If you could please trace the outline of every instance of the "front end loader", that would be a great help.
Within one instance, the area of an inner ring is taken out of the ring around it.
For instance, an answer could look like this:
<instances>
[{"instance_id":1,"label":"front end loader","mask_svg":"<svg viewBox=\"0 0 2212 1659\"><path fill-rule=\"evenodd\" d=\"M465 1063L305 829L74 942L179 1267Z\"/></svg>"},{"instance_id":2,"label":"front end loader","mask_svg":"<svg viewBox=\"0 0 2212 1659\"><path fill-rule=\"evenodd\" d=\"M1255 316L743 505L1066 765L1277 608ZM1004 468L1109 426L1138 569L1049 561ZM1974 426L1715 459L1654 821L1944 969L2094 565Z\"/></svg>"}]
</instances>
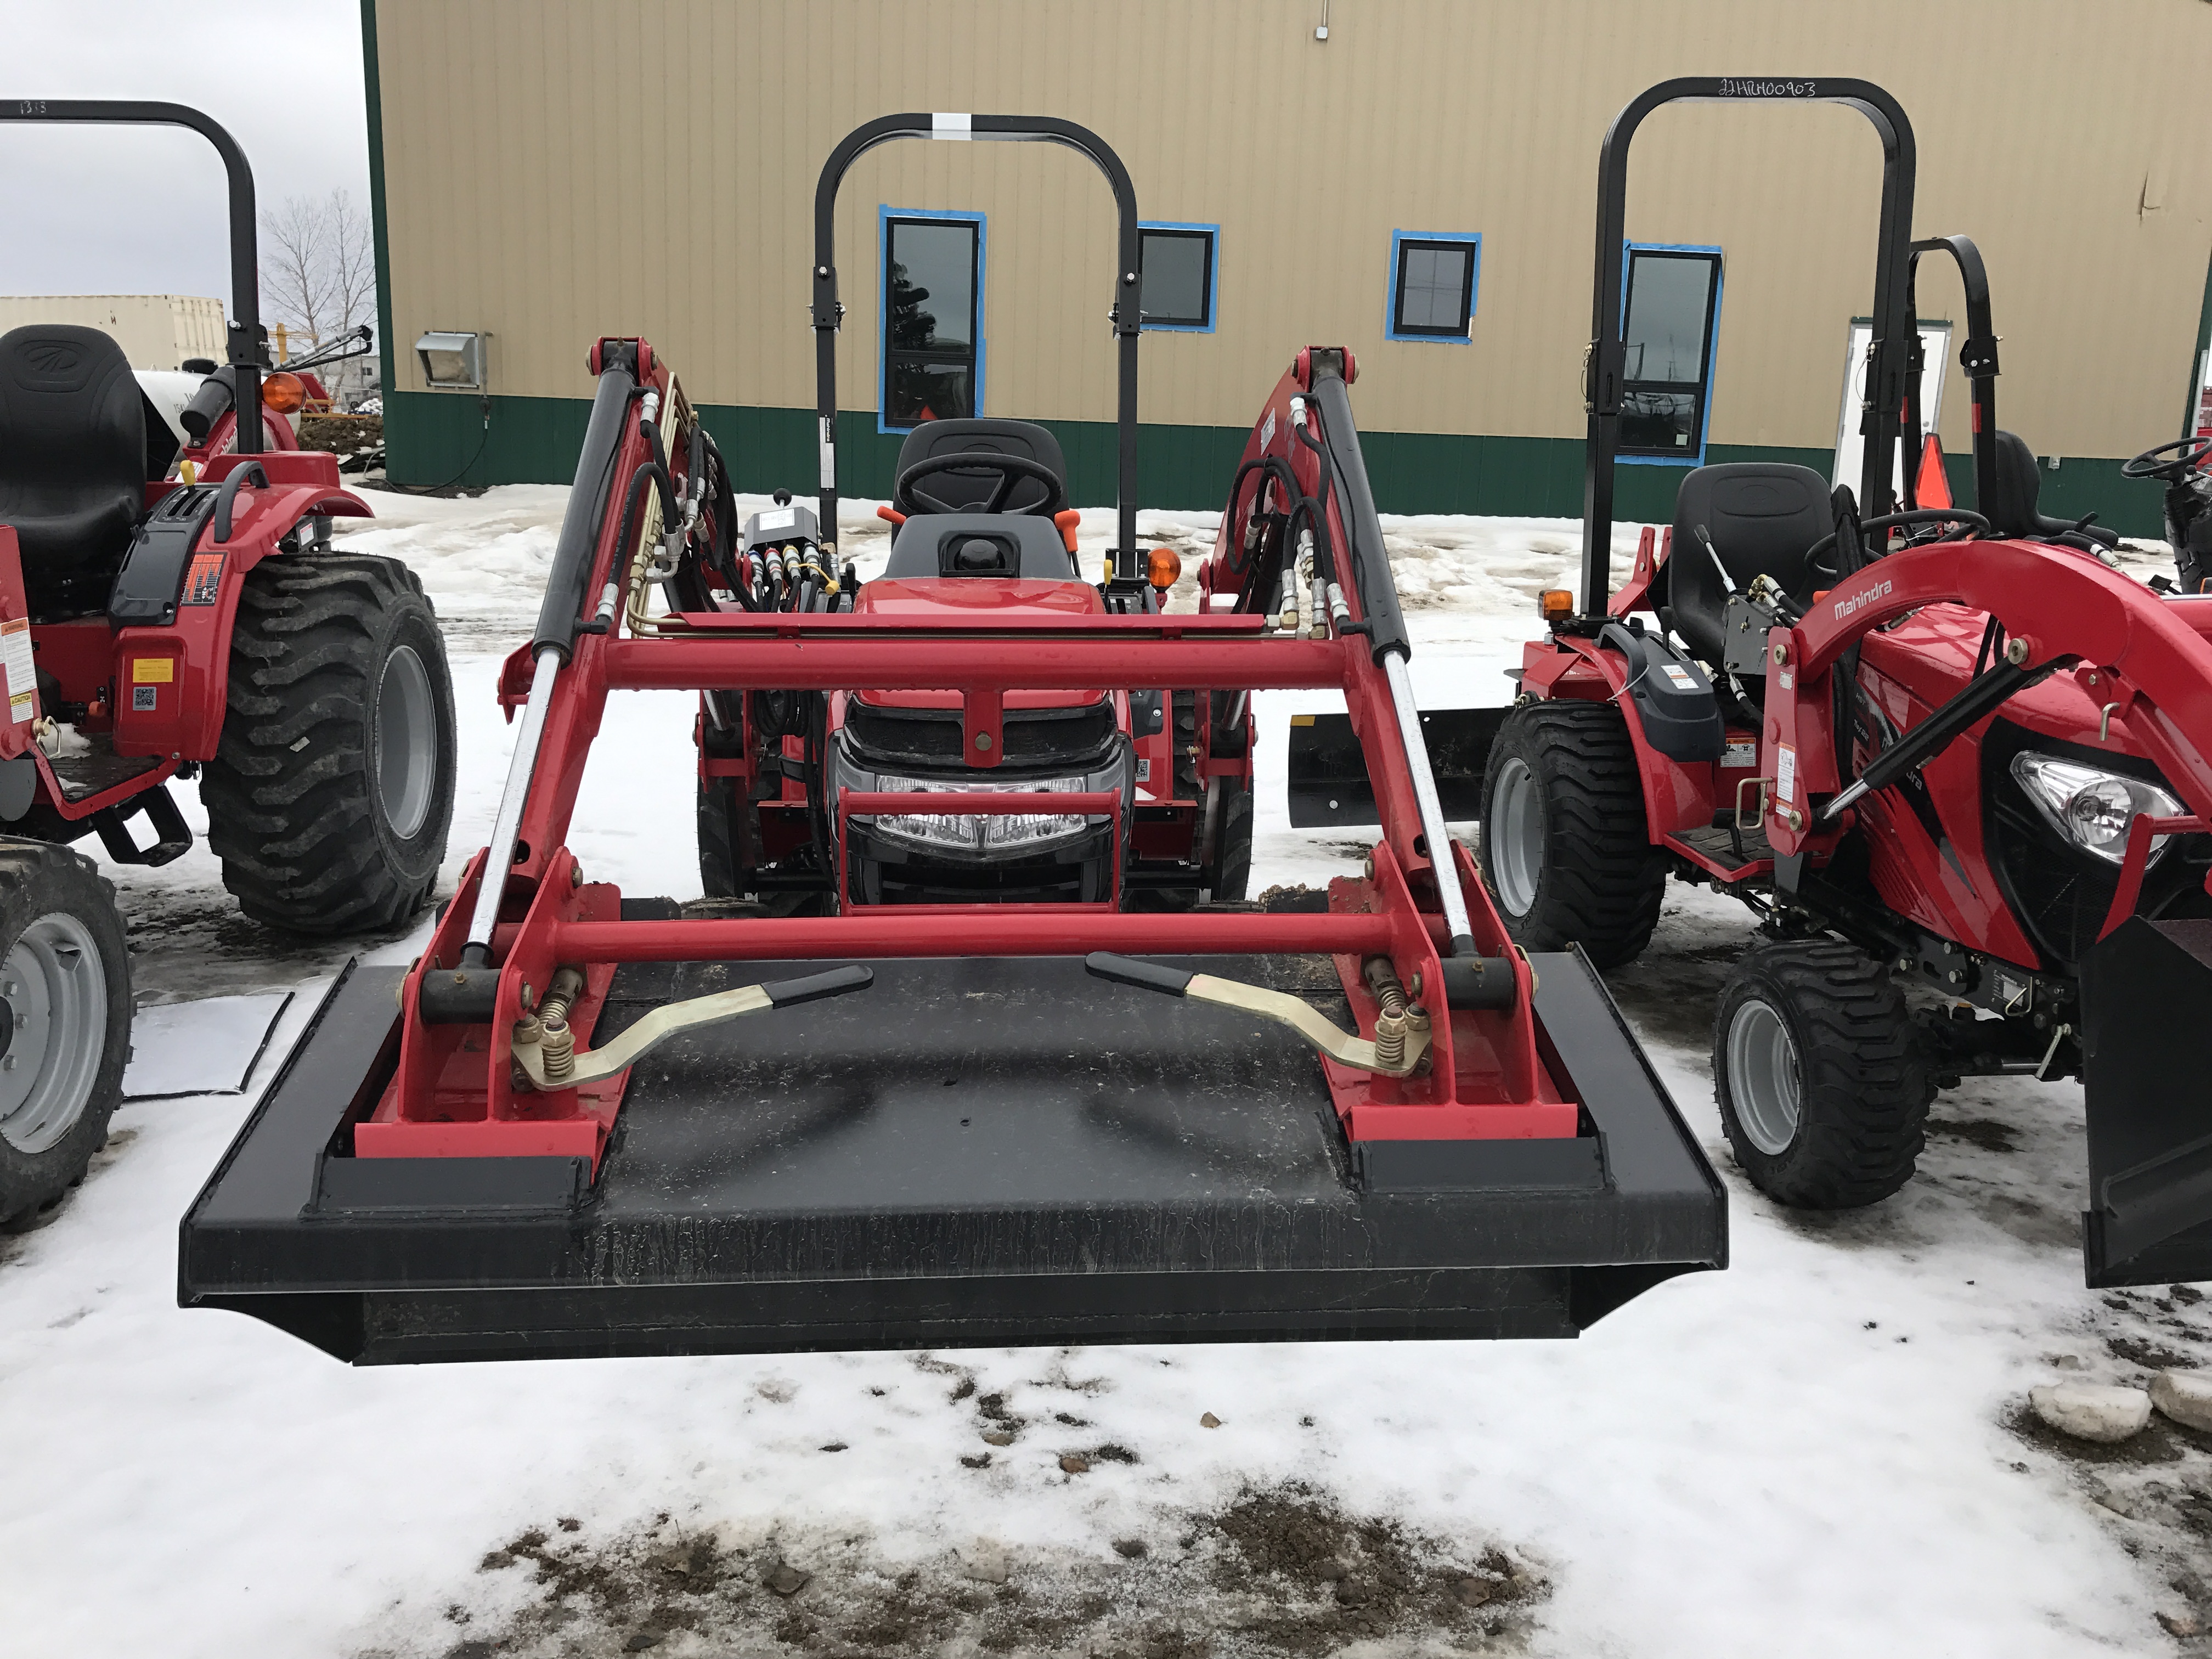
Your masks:
<instances>
[{"instance_id":1,"label":"front end loader","mask_svg":"<svg viewBox=\"0 0 2212 1659\"><path fill-rule=\"evenodd\" d=\"M1351 355L1307 349L1270 394L1234 479L1199 614L1164 614L1135 533L1139 214L1127 170L1096 133L1050 118L912 114L874 120L841 143L822 176L812 275L823 410L818 518L788 502L737 529L708 441L671 368L643 339L601 339L589 355L597 391L537 630L501 679L520 734L492 836L410 969L351 968L183 1221L180 1300L254 1316L354 1363L1112 1341L1567 1336L1673 1274L1725 1264L1723 1193L1583 956L1516 951L1445 824L1406 668L1409 650L1350 410ZM890 574L854 593L836 549L834 196L849 161L878 143L928 137L1049 141L1088 155L1111 184L1120 221L1112 315L1121 366L1117 542L1103 581L1082 580L1051 514L1066 483L1022 422L975 422L908 467ZM1203 782L1164 763L1139 776L1153 694L1188 697L1221 738L1202 776L1240 780L1250 694L1278 687L1340 690L1371 776L1383 831L1361 872L1288 904L1224 898ZM696 690L706 860L729 890L688 907L592 879L566 845L580 775L611 691ZM896 729L914 751L906 776L851 775ZM1085 850L1040 884L1038 850L1062 833ZM1284 583L1308 575L1311 620L1282 626ZM1030 745L1087 743L1077 785L1046 787L1073 760ZM883 874L887 824L926 855Z\"/></svg>"}]
</instances>

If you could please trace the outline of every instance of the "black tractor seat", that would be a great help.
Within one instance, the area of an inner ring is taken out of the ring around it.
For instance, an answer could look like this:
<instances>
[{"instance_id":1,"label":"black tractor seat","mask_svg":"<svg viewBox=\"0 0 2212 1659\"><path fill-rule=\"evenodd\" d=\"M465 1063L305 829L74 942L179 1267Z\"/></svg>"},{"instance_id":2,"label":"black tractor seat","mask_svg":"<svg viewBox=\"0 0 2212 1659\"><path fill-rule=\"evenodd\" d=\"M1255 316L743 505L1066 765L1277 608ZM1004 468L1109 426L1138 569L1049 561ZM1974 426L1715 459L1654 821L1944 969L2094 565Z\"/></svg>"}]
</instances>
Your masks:
<instances>
[{"instance_id":1,"label":"black tractor seat","mask_svg":"<svg viewBox=\"0 0 2212 1659\"><path fill-rule=\"evenodd\" d=\"M1694 655L1717 668L1723 663L1724 609L1729 590L1696 532L1703 525L1738 591L1747 589L1754 577L1764 574L1801 605L1808 602L1814 588L1828 584L1808 564L1807 553L1835 527L1828 483L1806 466L1772 463L1731 463L1699 467L1686 475L1678 494L1668 564L1668 606L1662 619L1679 635Z\"/></svg>"},{"instance_id":2,"label":"black tractor seat","mask_svg":"<svg viewBox=\"0 0 2212 1659\"><path fill-rule=\"evenodd\" d=\"M31 606L40 612L72 605L99 605L144 510L147 455L144 398L124 353L111 337L97 329L66 325L31 325L0 335L0 520L15 530Z\"/></svg>"},{"instance_id":3,"label":"black tractor seat","mask_svg":"<svg viewBox=\"0 0 2212 1659\"><path fill-rule=\"evenodd\" d=\"M1003 513L928 514L909 519L896 530L884 576L890 579L966 578L1006 578L1066 581L1078 579L1073 562L1054 521L1033 514Z\"/></svg>"},{"instance_id":4,"label":"black tractor seat","mask_svg":"<svg viewBox=\"0 0 2212 1659\"><path fill-rule=\"evenodd\" d=\"M2035 455L2026 441L2014 433L2000 430L1995 434L1993 450L1994 500L1980 507L1996 532L2002 537L2052 541L2079 546L2084 538L2110 550L2118 549L2118 533L2094 525L2077 532L2074 521L2052 519L2039 512L2039 473Z\"/></svg>"},{"instance_id":5,"label":"black tractor seat","mask_svg":"<svg viewBox=\"0 0 2212 1659\"><path fill-rule=\"evenodd\" d=\"M1055 435L1042 426L1023 421L978 417L936 420L922 423L907 435L899 454L895 477L921 461L958 453L1002 454L1048 467L1066 491L1066 465ZM969 473L955 470L931 476L925 487L929 495L957 509L981 510L1002 481L1002 474L987 465ZM1016 478L999 511L1015 514L1042 507L1049 496L1046 485L1034 477Z\"/></svg>"}]
</instances>

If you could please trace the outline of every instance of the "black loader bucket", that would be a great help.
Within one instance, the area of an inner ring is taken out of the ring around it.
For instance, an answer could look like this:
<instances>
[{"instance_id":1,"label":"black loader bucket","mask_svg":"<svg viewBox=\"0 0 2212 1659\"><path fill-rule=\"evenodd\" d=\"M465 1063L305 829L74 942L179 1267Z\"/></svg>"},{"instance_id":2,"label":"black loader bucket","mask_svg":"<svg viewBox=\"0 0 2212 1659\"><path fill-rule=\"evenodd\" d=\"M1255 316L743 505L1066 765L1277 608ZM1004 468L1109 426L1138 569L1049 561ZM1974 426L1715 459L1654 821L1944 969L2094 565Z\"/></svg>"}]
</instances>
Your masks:
<instances>
[{"instance_id":1,"label":"black loader bucket","mask_svg":"<svg viewBox=\"0 0 2212 1659\"><path fill-rule=\"evenodd\" d=\"M1361 747L1346 714L1292 715L1289 735L1288 793L1290 823L1298 828L1371 824L1378 821L1377 807ZM1481 793L1489 750L1510 707L1424 711L1420 720L1444 817L1455 823L1480 817Z\"/></svg>"},{"instance_id":2,"label":"black loader bucket","mask_svg":"<svg viewBox=\"0 0 2212 1659\"><path fill-rule=\"evenodd\" d=\"M351 1157L353 1127L374 1108L396 1062L398 969L352 968L182 1224L181 1301L254 1315L354 1363L1136 1341L1569 1336L1665 1278L1725 1263L1725 1206L1719 1184L1583 957L1537 956L1539 1044L1583 1103L1583 1133L1570 1139L1457 1142L1443 1160L1431 1143L1348 1144L1314 1054L1237 1010L1104 988L1066 957L880 961L872 992L684 1034L638 1063L595 1182L584 1158ZM599 1046L665 1003L818 964L651 963L623 966L591 1040ZM1328 957L1182 957L1177 964L1291 990L1342 1021L1346 996ZM675 916L672 903L630 901L629 916Z\"/></svg>"},{"instance_id":3,"label":"black loader bucket","mask_svg":"<svg viewBox=\"0 0 2212 1659\"><path fill-rule=\"evenodd\" d=\"M2212 1004L2212 920L2153 921L2130 918L2087 953L2081 970L2090 1204L2082 1218L2087 1283L2100 1287L2212 1279L2212 1032L2203 1015Z\"/></svg>"}]
</instances>

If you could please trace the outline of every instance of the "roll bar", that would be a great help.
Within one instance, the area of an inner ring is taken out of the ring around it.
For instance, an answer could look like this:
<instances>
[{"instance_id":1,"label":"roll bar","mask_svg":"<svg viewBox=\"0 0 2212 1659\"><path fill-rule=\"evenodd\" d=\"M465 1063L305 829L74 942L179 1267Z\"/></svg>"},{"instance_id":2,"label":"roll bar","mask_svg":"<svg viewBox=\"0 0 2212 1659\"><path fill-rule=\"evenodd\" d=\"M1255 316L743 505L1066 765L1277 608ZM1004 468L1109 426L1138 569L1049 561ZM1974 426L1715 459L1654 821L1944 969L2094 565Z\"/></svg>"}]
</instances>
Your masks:
<instances>
[{"instance_id":1,"label":"roll bar","mask_svg":"<svg viewBox=\"0 0 2212 1659\"><path fill-rule=\"evenodd\" d=\"M1976 483L1976 508L1986 515L1996 496L1994 444L1996 425L1995 380L1998 374L1997 337L1994 332L1986 268L1976 244L1964 234L1922 240L1912 243L1907 270L1906 305L1912 319L1909 367L1905 382L1902 425L1904 503L1907 511L1917 508L1917 477L1923 435L1919 393L1924 355L1919 334L1916 292L1917 266L1921 254L1940 251L1948 252L1959 269L1966 307L1966 334L1958 358L1968 378L1974 407L1971 445Z\"/></svg>"},{"instance_id":2,"label":"roll bar","mask_svg":"<svg viewBox=\"0 0 2212 1659\"><path fill-rule=\"evenodd\" d=\"M202 112L181 105L160 101L9 99L0 101L0 120L61 123L166 125L187 127L204 136L220 155L228 173L233 317L228 332L228 362L234 372L237 453L255 454L263 450L255 190L251 167L240 147L226 129Z\"/></svg>"},{"instance_id":3,"label":"roll bar","mask_svg":"<svg viewBox=\"0 0 2212 1659\"><path fill-rule=\"evenodd\" d=\"M1823 101L1845 104L1864 113L1883 140L1884 158L1867 392L1862 428L1867 438L1859 506L1869 517L1890 511L1890 477L1900 416L1907 335L1911 335L1909 242L1916 166L1914 138L1908 118L1889 94L1869 82L1847 78L1749 77L1680 77L1658 83L1637 96L1616 116L1603 141L1599 162L1593 326L1584 386L1588 414L1582 608L1584 617L1602 618L1609 599L1610 544L1625 352L1622 323L1626 182L1630 144L1644 117L1665 104L1679 101Z\"/></svg>"},{"instance_id":4,"label":"roll bar","mask_svg":"<svg viewBox=\"0 0 2212 1659\"><path fill-rule=\"evenodd\" d=\"M820 522L833 549L836 533L836 338L844 309L838 299L834 251L836 199L844 175L859 155L879 145L902 138L1054 143L1081 151L1104 173L1114 193L1120 223L1117 275L1110 317L1119 344L1117 522L1115 567L1118 578L1138 579L1135 531L1137 451L1137 349L1140 320L1140 243L1136 199L1127 169L1113 149L1097 134L1077 124L1055 118L935 112L884 116L854 129L834 148L821 173L816 197L811 316L817 339Z\"/></svg>"}]
</instances>

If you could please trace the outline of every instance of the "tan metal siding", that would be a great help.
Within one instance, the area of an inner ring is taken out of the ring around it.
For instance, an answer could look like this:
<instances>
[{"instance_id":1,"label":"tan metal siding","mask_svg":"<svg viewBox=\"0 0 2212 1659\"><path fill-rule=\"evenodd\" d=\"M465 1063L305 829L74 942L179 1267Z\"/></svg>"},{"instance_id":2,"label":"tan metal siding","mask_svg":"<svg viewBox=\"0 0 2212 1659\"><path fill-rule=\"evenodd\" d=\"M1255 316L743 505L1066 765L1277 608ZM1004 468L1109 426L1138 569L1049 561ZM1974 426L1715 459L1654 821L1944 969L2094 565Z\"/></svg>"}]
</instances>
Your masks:
<instances>
[{"instance_id":1,"label":"tan metal siding","mask_svg":"<svg viewBox=\"0 0 2212 1659\"><path fill-rule=\"evenodd\" d=\"M1861 0L1846 7L1693 0L1660 9L1593 0L1334 0L1328 43L1313 42L1313 0L1132 0L1106 7L985 0L379 0L387 208L401 386L421 386L408 343L429 326L489 329L498 392L583 397L585 348L596 333L646 333L705 403L805 407L813 402L806 281L815 177L832 143L860 120L902 109L1055 113L1094 127L1128 161L1146 218L1221 223L1218 331L1146 337L1142 416L1148 422L1242 426L1298 345L1342 341L1360 353L1362 423L1375 429L1577 437L1598 142L1613 113L1638 89L1674 73L1859 75L1888 86L1916 122L1921 160L1917 233L1968 232L1988 254L2004 345L2001 409L2040 453L2124 454L2172 426L2212 246L2212 167L2197 135L2212 9L2191 0ZM1717 443L1829 446L1834 431L1846 319L1869 309L1880 151L1871 128L1848 109L1701 106L1662 111L1639 136L1630 189L1632 239L1722 244L1728 256L1711 437ZM987 408L994 413L1101 421L1112 416L1110 197L1081 156L1036 145L898 143L861 158L841 198L842 402L875 406L878 205L988 215ZM1481 284L1470 346L1384 340L1387 253L1393 228L1483 234ZM1923 310L1963 322L1948 273L1929 272ZM1945 405L1947 442L1963 447L1965 399L1954 368Z\"/></svg>"}]
</instances>

